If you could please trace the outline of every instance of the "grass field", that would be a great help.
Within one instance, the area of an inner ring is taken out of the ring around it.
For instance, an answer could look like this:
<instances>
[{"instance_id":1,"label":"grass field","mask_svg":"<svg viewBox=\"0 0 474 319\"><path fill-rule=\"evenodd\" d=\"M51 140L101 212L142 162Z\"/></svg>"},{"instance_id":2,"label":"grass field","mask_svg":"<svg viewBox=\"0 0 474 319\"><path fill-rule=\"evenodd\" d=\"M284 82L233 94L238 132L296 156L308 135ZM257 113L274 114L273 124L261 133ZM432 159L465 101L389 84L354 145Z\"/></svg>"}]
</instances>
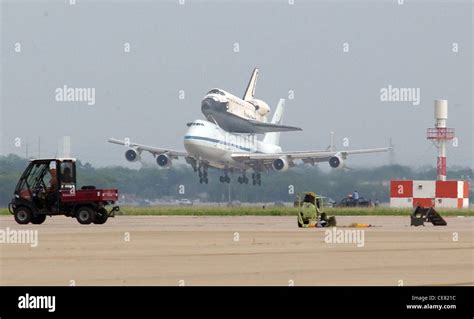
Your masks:
<instances>
[{"instance_id":1,"label":"grass field","mask_svg":"<svg viewBox=\"0 0 474 319\"><path fill-rule=\"evenodd\" d=\"M186 216L253 216L287 216L296 215L296 209L289 207L236 207L232 208L226 207L209 207L193 206L191 207L122 207L120 212L124 215L145 216L150 216L155 215L160 216L173 215L177 216L181 215ZM400 209L381 207L374 208L326 208L327 215L344 216L407 216L413 211L410 209ZM474 208L468 209L444 209L436 210L443 216L474 216ZM9 215L7 208L0 208L0 215Z\"/></svg>"}]
</instances>

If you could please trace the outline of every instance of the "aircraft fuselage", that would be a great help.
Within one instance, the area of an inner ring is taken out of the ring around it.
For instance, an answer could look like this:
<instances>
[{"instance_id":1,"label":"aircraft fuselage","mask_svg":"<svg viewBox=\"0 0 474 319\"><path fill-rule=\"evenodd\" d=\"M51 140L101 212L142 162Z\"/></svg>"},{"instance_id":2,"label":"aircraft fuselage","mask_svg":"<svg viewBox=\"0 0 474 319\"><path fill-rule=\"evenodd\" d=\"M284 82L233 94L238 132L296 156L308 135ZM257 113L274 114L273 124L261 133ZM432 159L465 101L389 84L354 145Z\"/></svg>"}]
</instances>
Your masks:
<instances>
[{"instance_id":1,"label":"aircraft fuselage","mask_svg":"<svg viewBox=\"0 0 474 319\"><path fill-rule=\"evenodd\" d=\"M281 152L281 147L279 146L258 141L256 135L250 134L240 134L230 133L224 130L212 122L201 120L196 120L188 125L188 129L184 137L184 146L187 152L202 161L206 162L215 167L220 168L235 168L243 170L250 169L250 167L244 163L233 160L231 155L234 153L277 153Z\"/></svg>"}]
</instances>

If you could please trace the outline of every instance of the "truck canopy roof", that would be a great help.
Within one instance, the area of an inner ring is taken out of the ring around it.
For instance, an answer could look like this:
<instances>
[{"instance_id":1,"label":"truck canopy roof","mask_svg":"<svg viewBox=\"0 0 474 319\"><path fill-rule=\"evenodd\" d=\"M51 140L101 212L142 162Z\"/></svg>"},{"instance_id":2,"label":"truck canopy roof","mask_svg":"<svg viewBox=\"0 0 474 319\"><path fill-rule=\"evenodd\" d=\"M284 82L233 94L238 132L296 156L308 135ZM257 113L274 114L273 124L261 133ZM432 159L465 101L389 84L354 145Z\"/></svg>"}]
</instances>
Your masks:
<instances>
[{"instance_id":1,"label":"truck canopy roof","mask_svg":"<svg viewBox=\"0 0 474 319\"><path fill-rule=\"evenodd\" d=\"M32 162L39 161L37 162L57 161L71 161L75 162L77 160L74 158L38 158L36 159L31 159L28 161Z\"/></svg>"}]
</instances>

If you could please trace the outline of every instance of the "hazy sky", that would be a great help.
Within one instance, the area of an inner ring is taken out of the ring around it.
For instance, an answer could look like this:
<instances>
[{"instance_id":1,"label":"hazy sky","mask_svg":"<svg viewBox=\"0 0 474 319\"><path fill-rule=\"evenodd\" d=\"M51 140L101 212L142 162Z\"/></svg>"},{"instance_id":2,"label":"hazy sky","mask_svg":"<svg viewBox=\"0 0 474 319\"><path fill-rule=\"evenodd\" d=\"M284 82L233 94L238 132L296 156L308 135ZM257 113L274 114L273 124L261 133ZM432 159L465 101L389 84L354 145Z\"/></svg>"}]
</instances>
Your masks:
<instances>
[{"instance_id":1,"label":"hazy sky","mask_svg":"<svg viewBox=\"0 0 474 319\"><path fill-rule=\"evenodd\" d=\"M123 148L105 142L109 137L124 138L149 145L182 149L186 122L203 117L200 107L201 99L210 88L220 87L241 97L254 66L261 68L255 95L274 108L279 98L287 98L290 90L294 92L294 99L287 101L284 123L304 128L302 132L282 133L281 144L284 150L324 149L329 143L329 131L335 131L336 147L344 150L343 139L348 138L349 148L382 147L393 137L396 163L413 165L436 165L436 150L425 137L427 127L433 127L433 99L449 99L448 126L456 128L460 144L448 147L448 165L473 166L473 69L472 26L473 6L471 1L405 1L402 6L395 1L296 1L290 6L288 0L268 1L186 1L184 6L177 1L76 1L75 6L64 1L1 1L1 85L0 154L16 153L24 155L27 142L32 156L38 154L38 137L41 137L41 156L55 156L59 139L67 134L71 139L73 156L96 165L126 164ZM65 86L76 88L95 88L95 104L55 101L56 89ZM414 88L420 90L420 103L381 101L380 90L390 85L395 88ZM351 165L379 165L388 163L387 154L351 156ZM130 52L124 52L126 43L130 43ZM179 99L180 90L184 90L185 98Z\"/></svg>"}]
</instances>

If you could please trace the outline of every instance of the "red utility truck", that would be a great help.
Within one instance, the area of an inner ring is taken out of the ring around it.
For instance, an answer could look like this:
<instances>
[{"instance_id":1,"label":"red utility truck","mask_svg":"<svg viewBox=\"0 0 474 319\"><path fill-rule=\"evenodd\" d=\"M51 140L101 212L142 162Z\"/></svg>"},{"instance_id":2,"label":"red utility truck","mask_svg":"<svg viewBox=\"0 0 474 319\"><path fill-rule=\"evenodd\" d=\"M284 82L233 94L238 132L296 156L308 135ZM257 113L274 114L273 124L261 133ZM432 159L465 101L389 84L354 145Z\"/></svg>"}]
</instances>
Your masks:
<instances>
[{"instance_id":1,"label":"red utility truck","mask_svg":"<svg viewBox=\"0 0 474 319\"><path fill-rule=\"evenodd\" d=\"M21 177L14 191L14 197L9 206L9 210L18 224L42 224L45 220L47 215L63 215L75 218L82 224L104 224L109 217L114 217L115 212L120 209L116 205L108 212L105 206L114 204L118 199L118 189L97 189L93 186L84 186L78 190L76 186L76 160L72 158L55 158L53 159L39 159L31 160Z\"/></svg>"}]
</instances>

